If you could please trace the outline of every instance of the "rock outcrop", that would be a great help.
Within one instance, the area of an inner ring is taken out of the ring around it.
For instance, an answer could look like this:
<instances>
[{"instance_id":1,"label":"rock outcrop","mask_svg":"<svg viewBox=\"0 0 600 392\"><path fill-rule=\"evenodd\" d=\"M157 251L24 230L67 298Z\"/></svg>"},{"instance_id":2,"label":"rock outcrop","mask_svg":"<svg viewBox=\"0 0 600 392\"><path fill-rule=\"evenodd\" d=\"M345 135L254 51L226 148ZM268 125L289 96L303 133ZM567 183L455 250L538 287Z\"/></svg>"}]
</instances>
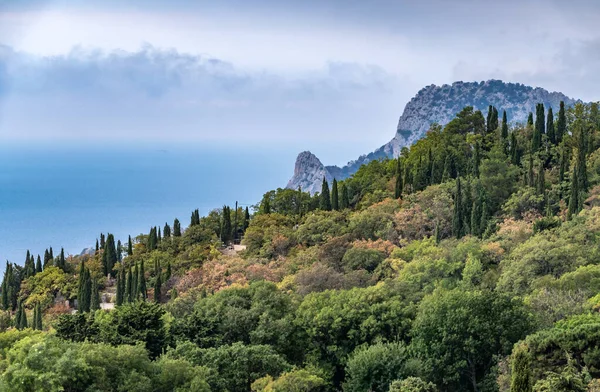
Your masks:
<instances>
[{"instance_id":1,"label":"rock outcrop","mask_svg":"<svg viewBox=\"0 0 600 392\"><path fill-rule=\"evenodd\" d=\"M408 147L424 136L434 122L444 126L461 110L466 106L473 106L475 110L481 110L485 117L489 105L495 106L502 116L502 111L506 109L508 121L513 124L526 122L529 112L535 112L535 104L542 102L546 108L552 107L557 114L560 101L564 101L567 106L573 105L576 101L558 92L551 92L539 87L535 88L516 83L505 83L499 80L490 80L483 82L456 82L451 85L431 85L422 89L407 103L399 120L395 135L391 141L371 153L364 155L342 167L334 166L326 166L313 154L307 151L303 152L298 156L293 176L288 183L287 188L301 188L312 193L320 192L323 176L330 182L333 178L342 179L347 178L357 171L360 166L373 160L398 156L403 147Z\"/></svg>"}]
</instances>

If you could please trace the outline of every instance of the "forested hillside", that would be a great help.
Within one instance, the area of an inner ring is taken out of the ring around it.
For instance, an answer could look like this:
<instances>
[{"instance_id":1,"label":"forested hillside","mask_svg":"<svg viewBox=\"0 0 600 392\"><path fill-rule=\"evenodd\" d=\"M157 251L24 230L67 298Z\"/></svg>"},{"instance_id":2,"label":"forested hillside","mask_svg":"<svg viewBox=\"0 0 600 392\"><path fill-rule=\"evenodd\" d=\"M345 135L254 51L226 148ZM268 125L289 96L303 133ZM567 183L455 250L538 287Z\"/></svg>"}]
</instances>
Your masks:
<instances>
[{"instance_id":1,"label":"forested hillside","mask_svg":"<svg viewBox=\"0 0 600 392\"><path fill-rule=\"evenodd\" d=\"M224 206L203 217L195 210L187 227L178 221L150 228L149 233L120 241L111 234L100 235L94 254L68 258L49 249L43 257L27 254L24 266L7 263L1 294L0 341L0 391L343 391L347 392L486 391L600 391L600 116L598 104L561 105L557 109L539 104L526 123L511 126L503 108L490 107L485 114L467 106L444 127L436 126L397 159L369 162L348 179L323 183L321 192L313 196L299 189L269 190L253 209ZM240 238L245 250L229 249Z\"/></svg>"}]
</instances>

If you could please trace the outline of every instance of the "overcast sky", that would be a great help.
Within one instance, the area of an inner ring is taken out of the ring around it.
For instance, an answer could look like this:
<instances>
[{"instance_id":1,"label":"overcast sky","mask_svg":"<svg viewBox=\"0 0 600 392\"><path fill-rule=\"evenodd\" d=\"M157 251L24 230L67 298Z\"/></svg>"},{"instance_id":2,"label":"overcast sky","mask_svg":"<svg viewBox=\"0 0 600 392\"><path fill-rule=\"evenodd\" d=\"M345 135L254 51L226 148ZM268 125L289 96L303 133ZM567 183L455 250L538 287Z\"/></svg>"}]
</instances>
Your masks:
<instances>
[{"instance_id":1,"label":"overcast sky","mask_svg":"<svg viewBox=\"0 0 600 392\"><path fill-rule=\"evenodd\" d=\"M266 145L287 145L319 152L339 163L380 146L393 137L397 121L406 102L424 85L486 80L492 78L538 86L588 101L600 99L600 4L596 1L490 1L472 0L400 1L310 0L128 1L124 0L38 1L0 1L0 140L122 140L224 142L233 140ZM334 153L331 147L340 141L346 142L344 152Z\"/></svg>"}]
</instances>

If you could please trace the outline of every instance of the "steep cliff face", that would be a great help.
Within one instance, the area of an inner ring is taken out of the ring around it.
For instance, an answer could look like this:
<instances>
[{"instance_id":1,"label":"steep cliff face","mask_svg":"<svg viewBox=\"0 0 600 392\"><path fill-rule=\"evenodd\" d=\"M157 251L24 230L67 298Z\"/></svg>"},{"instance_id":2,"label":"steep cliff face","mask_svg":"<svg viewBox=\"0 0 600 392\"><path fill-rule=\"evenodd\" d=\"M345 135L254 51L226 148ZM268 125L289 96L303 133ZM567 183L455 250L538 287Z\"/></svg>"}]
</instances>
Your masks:
<instances>
[{"instance_id":1,"label":"steep cliff face","mask_svg":"<svg viewBox=\"0 0 600 392\"><path fill-rule=\"evenodd\" d=\"M445 126L464 106L472 106L477 110L481 110L485 117L489 105L495 106L501 112L506 109L508 121L513 124L526 122L529 112L535 112L535 104L542 102L546 108L552 107L556 114L561 100L568 106L573 104L577 101L557 92L550 92L542 88L535 88L516 83L505 83L496 79L483 82L456 82L451 85L430 85L420 90L407 104L399 120L396 132L392 140L376 150L353 161L342 167L334 166L324 166L318 158L309 152L303 152L298 157L293 176L288 183L289 188L299 188L314 193L319 191L324 175L330 182L333 178L342 179L347 178L357 171L360 166L373 160L398 156L403 147L408 147L424 136L434 122Z\"/></svg>"}]
</instances>

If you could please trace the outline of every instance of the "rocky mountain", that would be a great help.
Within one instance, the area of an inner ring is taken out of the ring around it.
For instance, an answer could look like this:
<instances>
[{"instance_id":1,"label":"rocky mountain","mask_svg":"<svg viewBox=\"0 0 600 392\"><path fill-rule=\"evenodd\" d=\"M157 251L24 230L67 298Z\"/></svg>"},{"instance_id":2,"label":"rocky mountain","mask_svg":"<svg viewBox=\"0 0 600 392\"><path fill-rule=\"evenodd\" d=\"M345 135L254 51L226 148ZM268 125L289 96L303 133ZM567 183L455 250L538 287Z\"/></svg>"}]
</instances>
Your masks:
<instances>
[{"instance_id":1,"label":"rocky mountain","mask_svg":"<svg viewBox=\"0 0 600 392\"><path fill-rule=\"evenodd\" d=\"M506 83L499 80L490 80L483 82L456 82L451 85L446 84L441 86L431 85L423 88L407 103L399 120L396 132L392 140L376 150L353 161L342 167L334 166L326 166L313 154L307 151L300 153L297 158L293 176L286 187L295 189L299 187L312 193L320 191L323 177L330 181L334 178L344 179L356 172L361 165L373 160L398 156L403 147L408 147L424 136L434 122L445 126L464 106L472 106L486 115L488 106L493 105L501 112L506 109L508 120L512 123L525 123L529 112L535 112L535 104L542 102L547 107L552 107L556 113L561 100L568 106L573 104L577 101L557 92L550 92L542 88L536 88L517 83Z\"/></svg>"}]
</instances>

